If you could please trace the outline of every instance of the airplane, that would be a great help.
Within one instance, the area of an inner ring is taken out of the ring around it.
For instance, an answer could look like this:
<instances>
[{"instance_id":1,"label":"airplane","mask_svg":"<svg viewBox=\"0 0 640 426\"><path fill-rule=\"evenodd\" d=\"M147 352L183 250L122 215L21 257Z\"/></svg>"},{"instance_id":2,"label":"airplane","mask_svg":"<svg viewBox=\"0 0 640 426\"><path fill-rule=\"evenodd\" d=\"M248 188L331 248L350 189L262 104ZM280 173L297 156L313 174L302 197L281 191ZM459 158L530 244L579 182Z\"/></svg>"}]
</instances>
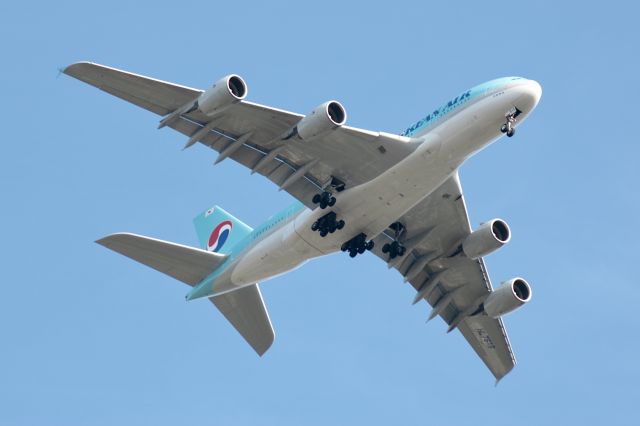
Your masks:
<instances>
[{"instance_id":1,"label":"airplane","mask_svg":"<svg viewBox=\"0 0 640 426\"><path fill-rule=\"evenodd\" d=\"M247 84L239 75L224 76L204 91L89 62L77 62L63 69L64 73L161 116L158 128L169 127L188 137L184 150L198 143L218 152L217 163L229 158L268 178L297 201L254 229L216 205L193 219L201 247L197 248L130 233L118 233L99 239L97 243L192 286L185 299L208 298L261 357L272 345L275 335L258 284L298 267L308 260L341 251L353 258L370 250L416 289L414 304L424 300L432 306L428 320L440 316L447 325L447 332L458 329L498 381L513 369L516 362L502 318L531 300L531 287L525 279L518 277L507 280L494 290L483 258L511 240L511 229L503 219L490 219L472 231L457 170L472 155L504 135L510 138L538 104L542 90L538 82L520 77L498 78L464 91L413 124L399 135L346 126L347 110L336 100L325 101L306 116L247 101Z\"/></svg>"}]
</instances>

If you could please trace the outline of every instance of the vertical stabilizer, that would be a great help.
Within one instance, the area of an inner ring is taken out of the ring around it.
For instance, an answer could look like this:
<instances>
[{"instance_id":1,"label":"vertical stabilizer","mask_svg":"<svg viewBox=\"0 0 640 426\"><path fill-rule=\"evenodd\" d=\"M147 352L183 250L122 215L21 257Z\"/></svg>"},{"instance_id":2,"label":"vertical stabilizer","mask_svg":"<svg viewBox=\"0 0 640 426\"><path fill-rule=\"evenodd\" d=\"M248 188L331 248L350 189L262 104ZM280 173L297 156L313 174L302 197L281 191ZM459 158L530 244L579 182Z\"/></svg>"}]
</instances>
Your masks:
<instances>
[{"instance_id":1,"label":"vertical stabilizer","mask_svg":"<svg viewBox=\"0 0 640 426\"><path fill-rule=\"evenodd\" d=\"M201 214L194 218L194 223L199 240L202 249L223 254L230 254L235 245L249 235L253 229L218 206L214 206Z\"/></svg>"}]
</instances>

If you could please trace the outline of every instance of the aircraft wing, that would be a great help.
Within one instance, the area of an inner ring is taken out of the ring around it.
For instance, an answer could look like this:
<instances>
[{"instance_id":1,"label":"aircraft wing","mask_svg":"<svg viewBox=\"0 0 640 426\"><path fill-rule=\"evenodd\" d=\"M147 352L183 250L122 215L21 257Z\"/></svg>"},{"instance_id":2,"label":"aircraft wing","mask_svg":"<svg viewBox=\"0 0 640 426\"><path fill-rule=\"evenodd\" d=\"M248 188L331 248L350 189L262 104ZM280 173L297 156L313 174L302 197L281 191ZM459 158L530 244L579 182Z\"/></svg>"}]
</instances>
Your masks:
<instances>
[{"instance_id":1,"label":"aircraft wing","mask_svg":"<svg viewBox=\"0 0 640 426\"><path fill-rule=\"evenodd\" d=\"M371 180L410 154L417 145L411 138L345 126L340 127L308 143L293 137L283 143L282 138L305 116L294 113L242 100L212 119L200 114L197 110L179 115L166 123L189 138L186 147L198 141L220 153L218 160L230 158L266 177L310 208L316 207L310 200L335 177L349 187ZM63 69L64 73L159 115L167 116L199 97L201 90L191 88L88 62L80 62Z\"/></svg>"},{"instance_id":2,"label":"aircraft wing","mask_svg":"<svg viewBox=\"0 0 640 426\"><path fill-rule=\"evenodd\" d=\"M392 240L384 233L375 238L374 253L400 272L417 291L414 303L424 299L433 307L432 316L439 315L449 326L449 331L458 328L498 381L515 366L515 358L502 320L492 318L482 313L476 314L481 303L492 289L490 280L483 259L472 260L461 254L461 243L472 232L457 173L446 181L433 193L398 220L407 228L401 240L407 249L405 255L392 260L381 251L384 244Z\"/></svg>"}]
</instances>

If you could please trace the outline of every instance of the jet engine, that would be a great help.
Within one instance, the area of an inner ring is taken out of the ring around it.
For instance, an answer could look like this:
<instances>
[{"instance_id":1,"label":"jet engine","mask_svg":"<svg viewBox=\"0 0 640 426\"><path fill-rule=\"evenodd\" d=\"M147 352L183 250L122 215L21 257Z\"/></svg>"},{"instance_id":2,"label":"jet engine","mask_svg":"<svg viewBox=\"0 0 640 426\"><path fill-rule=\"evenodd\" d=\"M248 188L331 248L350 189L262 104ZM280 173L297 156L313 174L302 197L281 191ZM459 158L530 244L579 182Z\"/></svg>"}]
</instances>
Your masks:
<instances>
[{"instance_id":1,"label":"jet engine","mask_svg":"<svg viewBox=\"0 0 640 426\"><path fill-rule=\"evenodd\" d=\"M500 317L516 309L526 303L531 299L531 289L528 283L523 278L514 278L505 282L497 289L491 292L491 293L484 302L484 310L487 315L494 318Z\"/></svg>"},{"instance_id":2,"label":"jet engine","mask_svg":"<svg viewBox=\"0 0 640 426\"><path fill-rule=\"evenodd\" d=\"M301 120L297 125L297 132L300 138L304 140L308 140L325 133L345 124L347 116L345 109L338 101L328 101L315 108L312 112Z\"/></svg>"},{"instance_id":3,"label":"jet engine","mask_svg":"<svg viewBox=\"0 0 640 426\"><path fill-rule=\"evenodd\" d=\"M217 81L208 89L200 95L197 101L197 107L199 111L208 116L216 115L233 104L245 98L247 94L247 87L243 79L237 75L229 75Z\"/></svg>"},{"instance_id":4,"label":"jet engine","mask_svg":"<svg viewBox=\"0 0 640 426\"><path fill-rule=\"evenodd\" d=\"M484 223L476 230L471 233L464 241L462 245L464 254L471 259L476 259L485 256L501 247L510 240L510 230L506 222L500 219L493 219Z\"/></svg>"}]
</instances>

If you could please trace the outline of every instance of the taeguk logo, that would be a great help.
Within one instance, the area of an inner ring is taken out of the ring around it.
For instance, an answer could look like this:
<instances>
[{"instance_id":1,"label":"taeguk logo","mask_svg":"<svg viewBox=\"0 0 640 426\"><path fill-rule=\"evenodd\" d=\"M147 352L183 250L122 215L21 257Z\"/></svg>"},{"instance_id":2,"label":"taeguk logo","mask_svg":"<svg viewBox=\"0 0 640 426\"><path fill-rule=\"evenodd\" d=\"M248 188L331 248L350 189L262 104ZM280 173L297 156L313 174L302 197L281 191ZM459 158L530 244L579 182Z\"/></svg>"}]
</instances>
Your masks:
<instances>
[{"instance_id":1,"label":"taeguk logo","mask_svg":"<svg viewBox=\"0 0 640 426\"><path fill-rule=\"evenodd\" d=\"M223 247L225 243L228 239L230 235L233 225L231 221L223 221L215 227L210 235L208 242L207 250L217 252Z\"/></svg>"}]
</instances>

